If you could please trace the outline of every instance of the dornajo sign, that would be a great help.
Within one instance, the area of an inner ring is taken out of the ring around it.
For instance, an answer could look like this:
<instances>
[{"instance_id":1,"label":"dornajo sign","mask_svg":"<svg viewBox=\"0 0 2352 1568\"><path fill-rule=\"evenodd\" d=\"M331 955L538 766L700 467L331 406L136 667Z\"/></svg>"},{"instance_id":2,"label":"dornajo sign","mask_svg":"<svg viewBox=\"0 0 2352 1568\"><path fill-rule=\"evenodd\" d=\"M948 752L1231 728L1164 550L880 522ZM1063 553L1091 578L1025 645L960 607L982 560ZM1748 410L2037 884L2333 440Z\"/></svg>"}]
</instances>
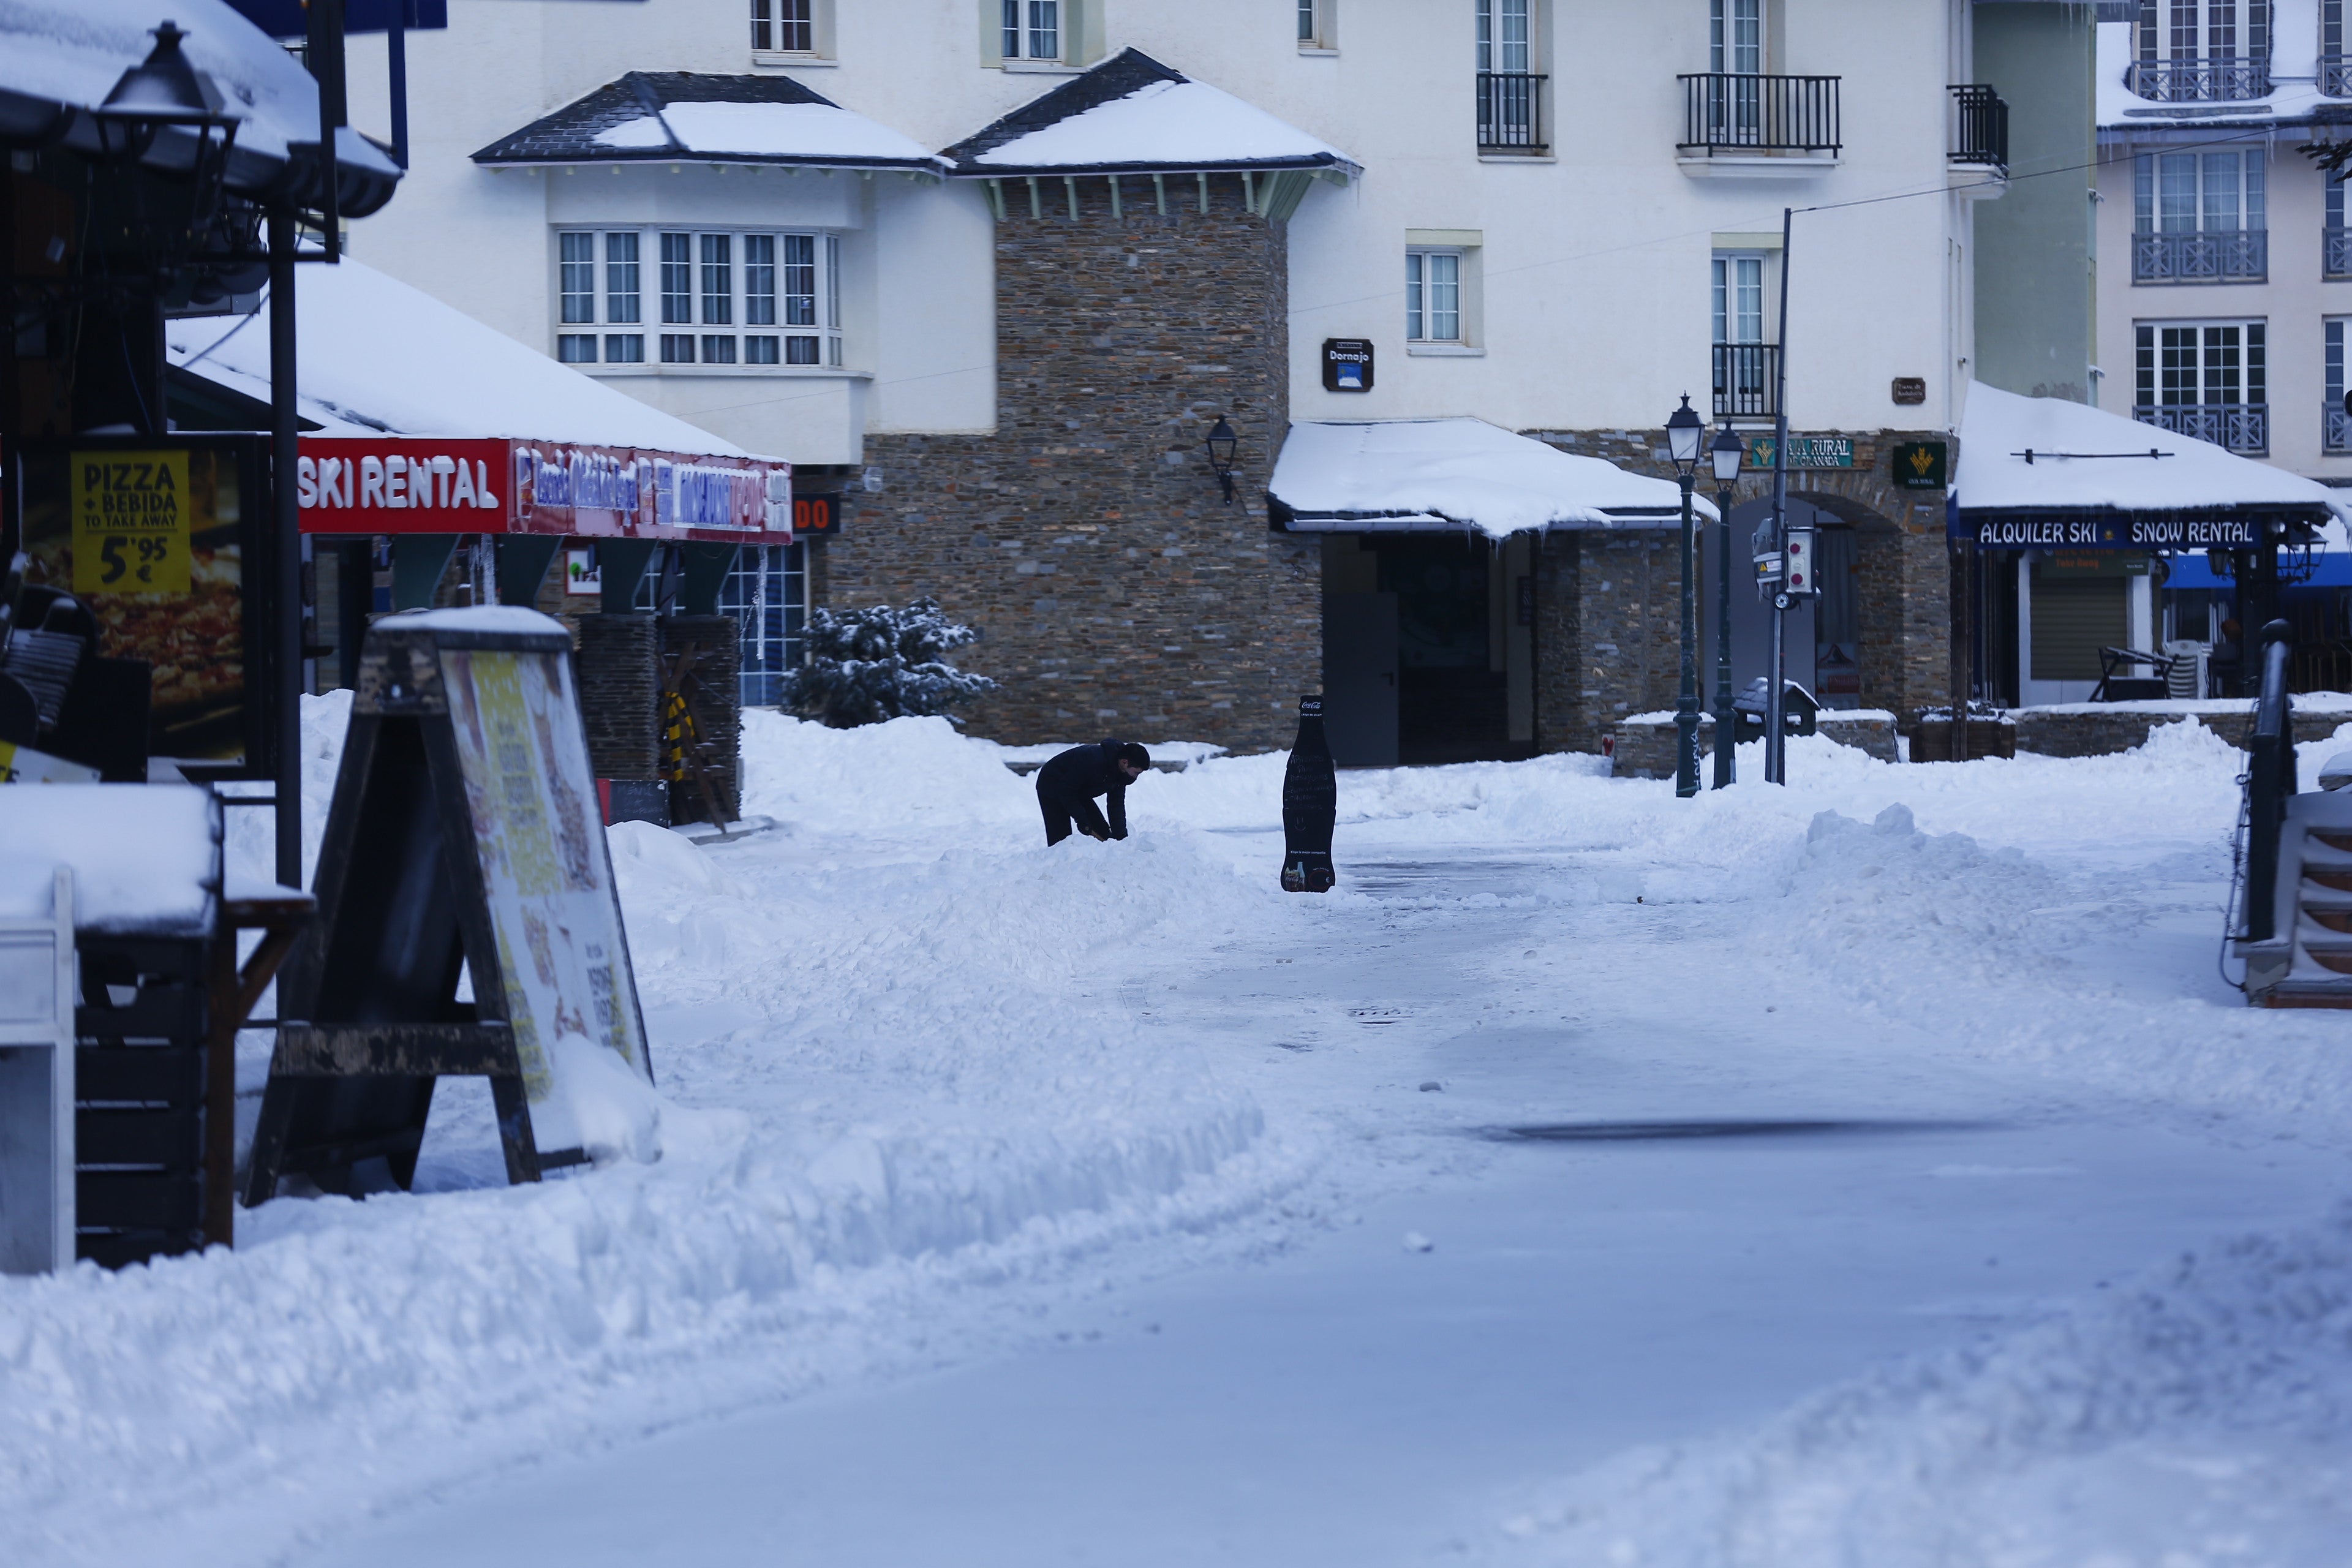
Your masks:
<instances>
[{"instance_id":1,"label":"dornajo sign","mask_svg":"<svg viewBox=\"0 0 2352 1568\"><path fill-rule=\"evenodd\" d=\"M377 534L510 532L742 543L784 543L792 541L791 466L783 462L509 438L305 437L300 441L296 486L302 531Z\"/></svg>"}]
</instances>

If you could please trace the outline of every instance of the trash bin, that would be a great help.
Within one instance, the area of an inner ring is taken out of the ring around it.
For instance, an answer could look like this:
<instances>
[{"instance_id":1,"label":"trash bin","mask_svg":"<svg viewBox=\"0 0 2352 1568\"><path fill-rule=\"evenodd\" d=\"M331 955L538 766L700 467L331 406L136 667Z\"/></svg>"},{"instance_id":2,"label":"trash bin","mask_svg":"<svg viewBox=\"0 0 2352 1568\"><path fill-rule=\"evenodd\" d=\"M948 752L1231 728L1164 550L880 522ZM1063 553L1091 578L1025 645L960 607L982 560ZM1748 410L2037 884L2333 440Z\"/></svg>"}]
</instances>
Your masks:
<instances>
[{"instance_id":1,"label":"trash bin","mask_svg":"<svg viewBox=\"0 0 2352 1568\"><path fill-rule=\"evenodd\" d=\"M1767 708L1769 695L1769 678L1756 678L1733 702L1737 719L1737 742L1743 742L1764 739L1767 730ZM1783 735L1811 735L1817 732L1818 699L1795 681L1783 682Z\"/></svg>"}]
</instances>

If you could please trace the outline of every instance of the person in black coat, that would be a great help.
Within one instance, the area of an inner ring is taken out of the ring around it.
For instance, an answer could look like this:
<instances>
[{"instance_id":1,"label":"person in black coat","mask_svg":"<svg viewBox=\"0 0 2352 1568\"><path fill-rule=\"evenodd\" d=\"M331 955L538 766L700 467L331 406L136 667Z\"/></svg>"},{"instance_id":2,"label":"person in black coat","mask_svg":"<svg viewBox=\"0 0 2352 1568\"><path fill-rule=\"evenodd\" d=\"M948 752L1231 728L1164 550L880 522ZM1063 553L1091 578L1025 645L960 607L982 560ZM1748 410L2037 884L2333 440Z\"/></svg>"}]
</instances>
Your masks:
<instances>
[{"instance_id":1,"label":"person in black coat","mask_svg":"<svg viewBox=\"0 0 2352 1568\"><path fill-rule=\"evenodd\" d=\"M1125 788L1152 765L1148 752L1138 743L1110 740L1072 748L1049 760L1036 774L1036 788L1049 847L1070 836L1073 827L1100 841L1128 837L1124 805ZM1105 797L1108 816L1093 803L1097 796Z\"/></svg>"}]
</instances>

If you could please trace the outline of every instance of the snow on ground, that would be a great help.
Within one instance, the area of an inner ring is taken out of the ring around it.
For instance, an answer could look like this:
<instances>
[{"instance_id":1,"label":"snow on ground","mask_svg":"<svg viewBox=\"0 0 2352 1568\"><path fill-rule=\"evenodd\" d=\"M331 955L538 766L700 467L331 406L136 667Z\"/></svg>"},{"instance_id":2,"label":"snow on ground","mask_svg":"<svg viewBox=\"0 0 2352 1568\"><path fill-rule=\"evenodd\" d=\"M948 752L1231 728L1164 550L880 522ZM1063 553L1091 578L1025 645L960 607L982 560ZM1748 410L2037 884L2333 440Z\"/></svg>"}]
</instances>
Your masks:
<instances>
[{"instance_id":1,"label":"snow on ground","mask_svg":"<svg viewBox=\"0 0 2352 1568\"><path fill-rule=\"evenodd\" d=\"M2170 727L2126 757L1891 766L1816 738L1791 743L1789 790L1749 784L1678 803L1664 782L1612 780L1592 758L1342 773L1339 891L1310 900L1276 891L1271 850L1284 757L1215 757L1134 786L1129 843L1042 847L1032 784L940 719L841 731L747 714L745 806L780 827L712 850L638 824L610 834L663 1096L664 1155L507 1190L478 1085L444 1085L415 1194L274 1203L242 1217L238 1250L0 1288L0 1561L101 1562L168 1548L186 1561L267 1561L343 1517L517 1458L758 1400L973 1354L1005 1311L1118 1273L1174 1269L1227 1237L1328 1224L1328 1208L1295 1197L1336 1170L1359 1186L1412 1178L1366 1163L1359 1112L1263 1101L1220 1063L1213 1017L1138 1032L1122 989L1231 955L1536 904L1719 906L1747 931L1755 984L1801 976L1963 1062L2119 1097L2217 1136L2352 1148L2352 1064L2338 1019L2249 1011L2213 971L2239 755L2193 723ZM2350 1222L2299 1237L2247 1239L2029 1329L1833 1388L1759 1430L1639 1452L1521 1500L1480 1549L1502 1560L1683 1563L2092 1562L2110 1534L2176 1521L2268 1550L2339 1521L2319 1463L2352 1435ZM1370 837L1440 862L1538 850L1565 868L1535 893L1378 897L1345 879L1349 843ZM315 851L348 700L306 702L306 837ZM268 823L230 814L236 863L267 868ZM1563 1012L1580 1002L1574 962L1548 980ZM257 1037L239 1064L248 1095L267 1065ZM2305 748L2308 776L2344 735Z\"/></svg>"}]
</instances>

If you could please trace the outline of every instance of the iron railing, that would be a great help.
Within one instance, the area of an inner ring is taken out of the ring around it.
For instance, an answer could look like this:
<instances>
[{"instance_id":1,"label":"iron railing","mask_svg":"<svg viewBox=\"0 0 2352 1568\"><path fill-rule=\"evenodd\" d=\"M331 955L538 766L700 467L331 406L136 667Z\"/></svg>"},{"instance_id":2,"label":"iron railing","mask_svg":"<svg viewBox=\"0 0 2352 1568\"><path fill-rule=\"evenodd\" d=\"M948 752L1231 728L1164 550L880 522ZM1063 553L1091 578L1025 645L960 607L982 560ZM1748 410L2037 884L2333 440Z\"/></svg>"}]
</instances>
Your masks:
<instances>
[{"instance_id":1,"label":"iron railing","mask_svg":"<svg viewBox=\"0 0 2352 1568\"><path fill-rule=\"evenodd\" d=\"M2328 227L2323 230L2323 276L2331 279L2352 277L2352 228Z\"/></svg>"},{"instance_id":2,"label":"iron railing","mask_svg":"<svg viewBox=\"0 0 2352 1568\"><path fill-rule=\"evenodd\" d=\"M1548 147L1543 121L1543 91L1549 78L1543 75L1503 72L1480 72L1476 75L1478 151L1541 154Z\"/></svg>"},{"instance_id":3,"label":"iron railing","mask_svg":"<svg viewBox=\"0 0 2352 1568\"><path fill-rule=\"evenodd\" d=\"M2009 159L2009 106L1990 85L1959 83L1949 88L1956 114L1949 161L1956 163L1985 165L2006 171Z\"/></svg>"},{"instance_id":4,"label":"iron railing","mask_svg":"<svg viewBox=\"0 0 2352 1568\"><path fill-rule=\"evenodd\" d=\"M2268 58L2223 57L2215 58L2140 61L2131 64L2126 79L2129 89L2141 98L2158 102L2236 101L2266 98L2272 89Z\"/></svg>"},{"instance_id":5,"label":"iron railing","mask_svg":"<svg viewBox=\"0 0 2352 1568\"><path fill-rule=\"evenodd\" d=\"M1780 346L1773 343L1719 343L1713 345L1713 414L1717 419L1776 417Z\"/></svg>"},{"instance_id":6,"label":"iron railing","mask_svg":"<svg viewBox=\"0 0 2352 1568\"><path fill-rule=\"evenodd\" d=\"M2167 430L2218 445L2241 455L2262 455L2268 452L2268 405L2205 403L2175 405L2137 405L2133 411L2136 419Z\"/></svg>"},{"instance_id":7,"label":"iron railing","mask_svg":"<svg viewBox=\"0 0 2352 1568\"><path fill-rule=\"evenodd\" d=\"M2329 454L2340 455L2352 451L2352 416L2347 415L2340 400L2325 402L2323 409L2323 449Z\"/></svg>"},{"instance_id":8,"label":"iron railing","mask_svg":"<svg viewBox=\"0 0 2352 1568\"><path fill-rule=\"evenodd\" d=\"M2133 251L2133 280L2136 284L2164 283L2263 282L2267 277L2267 230L2257 229L2135 233Z\"/></svg>"},{"instance_id":9,"label":"iron railing","mask_svg":"<svg viewBox=\"0 0 2352 1568\"><path fill-rule=\"evenodd\" d=\"M1841 150L1840 78L1710 73L1679 76L1685 97L1685 121L1680 149L1701 150L1710 156L1721 153L1836 153Z\"/></svg>"},{"instance_id":10,"label":"iron railing","mask_svg":"<svg viewBox=\"0 0 2352 1568\"><path fill-rule=\"evenodd\" d=\"M2352 56L2329 55L2319 58L2317 68L2318 89L2322 95L2333 98L2352 98Z\"/></svg>"}]
</instances>

